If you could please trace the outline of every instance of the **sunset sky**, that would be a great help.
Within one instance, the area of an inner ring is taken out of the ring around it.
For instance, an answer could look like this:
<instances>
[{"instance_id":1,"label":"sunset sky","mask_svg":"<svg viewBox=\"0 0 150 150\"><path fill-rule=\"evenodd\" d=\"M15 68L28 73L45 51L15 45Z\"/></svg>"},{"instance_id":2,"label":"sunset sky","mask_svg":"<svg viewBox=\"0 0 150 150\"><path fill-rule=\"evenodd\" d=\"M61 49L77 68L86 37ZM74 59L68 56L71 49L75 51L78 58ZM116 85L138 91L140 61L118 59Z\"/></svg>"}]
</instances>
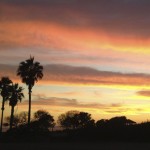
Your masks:
<instances>
[{"instance_id":1,"label":"sunset sky","mask_svg":"<svg viewBox=\"0 0 150 150\"><path fill-rule=\"evenodd\" d=\"M25 97L21 103L19 103L15 110L15 113L28 110L28 95L27 86L21 83L20 78L16 76L16 71L20 62L28 59L30 55L35 57L35 61L39 61L44 68L44 77L33 87L32 94L32 112L40 109L44 109L48 111L57 119L58 115L69 110L76 110L89 112L95 120L104 119L108 119L115 116L120 116L124 115L133 120L139 122L150 120L150 15L150 0L58 0L0 0L0 77L5 76L9 76L13 81L18 83L26 89L24 91ZM5 116L10 115L10 108L7 102L5 112Z\"/></svg>"}]
</instances>

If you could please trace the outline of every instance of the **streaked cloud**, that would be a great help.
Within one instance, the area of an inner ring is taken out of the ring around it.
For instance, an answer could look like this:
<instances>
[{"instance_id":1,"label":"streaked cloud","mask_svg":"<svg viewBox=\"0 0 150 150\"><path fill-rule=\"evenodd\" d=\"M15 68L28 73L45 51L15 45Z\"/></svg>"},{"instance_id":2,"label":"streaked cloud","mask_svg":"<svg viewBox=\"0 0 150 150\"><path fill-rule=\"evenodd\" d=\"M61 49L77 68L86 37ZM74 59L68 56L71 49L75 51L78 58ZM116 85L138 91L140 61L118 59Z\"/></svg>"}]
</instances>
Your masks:
<instances>
[{"instance_id":1,"label":"streaked cloud","mask_svg":"<svg viewBox=\"0 0 150 150\"><path fill-rule=\"evenodd\" d=\"M74 84L93 85L128 85L132 86L141 85L150 85L150 75L148 74L139 74L137 73L129 74L117 72L103 71L98 70L88 67L78 67L66 65L54 64L50 64L52 65L48 65L44 66L44 76L41 82L45 83L46 84L58 84L62 83L67 84ZM2 71L0 74L0 76L9 76L13 79L15 80L19 80L19 77L16 76L16 72L17 68L16 66L6 65L0 65L2 69Z\"/></svg>"},{"instance_id":2,"label":"streaked cloud","mask_svg":"<svg viewBox=\"0 0 150 150\"><path fill-rule=\"evenodd\" d=\"M3 0L0 2L1 15L0 13L1 21L0 26L1 26L0 30L2 37L0 37L0 42L3 47L15 47L13 46L22 47L32 46L36 47L41 46L52 48L56 48L60 47L66 49L82 50L107 49L129 51L145 53L149 53L150 42L149 37L149 27L150 23L149 16L150 11L148 5L150 4L148 0L140 1L141 0L134 1L136 0L125 1L114 0L107 2L103 0L88 1L83 0L82 2L78 0L70 0L72 1L61 0L63 1L55 0L46 1L48 0L29 1L23 0L21 1L17 0L13 1L7 0Z\"/></svg>"},{"instance_id":3,"label":"streaked cloud","mask_svg":"<svg viewBox=\"0 0 150 150\"><path fill-rule=\"evenodd\" d=\"M148 90L140 90L142 91L138 91L137 94L141 96L143 96L150 97L150 91Z\"/></svg>"},{"instance_id":4,"label":"streaked cloud","mask_svg":"<svg viewBox=\"0 0 150 150\"><path fill-rule=\"evenodd\" d=\"M92 84L96 85L100 84L113 85L117 84L119 85L123 84L124 85L149 85L150 83L150 75L148 74L128 74L116 72L101 71L88 67L75 67L67 65L48 65L46 66L45 67L45 75L44 80L46 80L52 82L76 84L86 84L84 85Z\"/></svg>"},{"instance_id":5,"label":"streaked cloud","mask_svg":"<svg viewBox=\"0 0 150 150\"><path fill-rule=\"evenodd\" d=\"M75 99L62 98L58 97L41 97L41 95L37 95L36 97L37 98L32 101L33 106L34 105L51 106L56 107L54 106L69 107L79 108L83 109L81 108L96 109L109 109L122 107L122 104L118 103L107 104L95 103L86 103L80 102ZM24 101L21 105L28 105L28 101Z\"/></svg>"},{"instance_id":6,"label":"streaked cloud","mask_svg":"<svg viewBox=\"0 0 150 150\"><path fill-rule=\"evenodd\" d=\"M145 109L138 108L138 105L137 108L131 107L121 107L117 109L107 110L105 111L108 113L116 114L120 114L124 113L125 114L130 112L131 113L132 112L136 114L142 113L143 112L147 110Z\"/></svg>"},{"instance_id":7,"label":"streaked cloud","mask_svg":"<svg viewBox=\"0 0 150 150\"><path fill-rule=\"evenodd\" d=\"M60 114L65 112L71 110L85 111L91 113L96 118L94 119L98 120L102 114L104 116L111 116L123 114L124 115L142 115L144 112L145 114L149 113L148 105L147 108L144 104L144 106L141 110L140 105L132 106L131 104L130 106L123 103L97 103L87 102L89 103L83 102L85 103L78 101L80 100L66 98L54 97L47 97L39 95L36 95L36 100L35 98L32 102L32 105L33 111L40 109L47 109L52 113L57 114L58 117ZM20 106L22 110L23 109L28 106L28 101L24 101L23 103L19 104L19 108ZM98 118L97 114L101 115L100 116Z\"/></svg>"}]
</instances>

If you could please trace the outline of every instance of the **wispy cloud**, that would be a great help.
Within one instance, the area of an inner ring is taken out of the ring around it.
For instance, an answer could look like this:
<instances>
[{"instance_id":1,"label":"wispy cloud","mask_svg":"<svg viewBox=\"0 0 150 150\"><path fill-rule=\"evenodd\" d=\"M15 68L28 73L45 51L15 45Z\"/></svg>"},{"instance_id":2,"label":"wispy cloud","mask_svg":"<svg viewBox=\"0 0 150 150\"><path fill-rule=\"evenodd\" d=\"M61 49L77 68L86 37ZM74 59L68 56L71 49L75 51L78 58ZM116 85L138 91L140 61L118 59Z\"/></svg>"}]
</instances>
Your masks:
<instances>
[{"instance_id":1,"label":"wispy cloud","mask_svg":"<svg viewBox=\"0 0 150 150\"><path fill-rule=\"evenodd\" d=\"M86 103L80 102L75 99L62 98L58 97L43 97L40 95L36 95L36 97L32 102L33 105L39 105L44 106L44 105L48 106L52 106L56 107L54 106L69 107L79 108L83 109L81 108L96 109L107 109L118 108L122 107L122 104L118 103L107 104L95 103ZM28 105L28 102L26 101L19 105Z\"/></svg>"},{"instance_id":2,"label":"wispy cloud","mask_svg":"<svg viewBox=\"0 0 150 150\"><path fill-rule=\"evenodd\" d=\"M148 108L145 108L145 107L141 109L139 105L132 107L134 106L129 106L123 103L100 103L84 102L84 103L79 101L75 99L64 98L56 97L47 97L39 95L35 95L36 97L32 102L33 107L34 111L35 109L48 108L51 112L56 113L55 111L57 110L58 115L61 115L58 113L63 113L64 111L73 110L86 111L91 113L95 115L96 111L103 114L108 115L112 115L112 117L114 113L116 115L123 114L140 114L146 112L148 112ZM23 103L19 104L19 106L24 108L25 107L28 105L28 101L24 101Z\"/></svg>"}]
</instances>

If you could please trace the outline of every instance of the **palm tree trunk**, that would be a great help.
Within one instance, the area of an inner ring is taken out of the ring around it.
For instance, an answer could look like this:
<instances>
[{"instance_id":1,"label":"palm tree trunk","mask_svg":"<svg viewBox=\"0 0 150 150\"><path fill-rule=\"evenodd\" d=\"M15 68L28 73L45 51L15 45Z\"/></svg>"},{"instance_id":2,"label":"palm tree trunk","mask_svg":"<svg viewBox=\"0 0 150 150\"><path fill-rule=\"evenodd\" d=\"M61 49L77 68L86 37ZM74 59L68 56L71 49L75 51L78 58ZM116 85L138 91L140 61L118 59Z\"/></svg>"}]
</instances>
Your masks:
<instances>
[{"instance_id":1,"label":"palm tree trunk","mask_svg":"<svg viewBox=\"0 0 150 150\"><path fill-rule=\"evenodd\" d=\"M4 107L5 100L3 96L2 105L2 109L1 107L2 112L1 117L1 121L0 132L2 132L3 120Z\"/></svg>"},{"instance_id":2,"label":"palm tree trunk","mask_svg":"<svg viewBox=\"0 0 150 150\"><path fill-rule=\"evenodd\" d=\"M30 124L31 114L31 93L32 93L31 89L31 85L29 85L29 104L28 117L28 126Z\"/></svg>"},{"instance_id":3,"label":"palm tree trunk","mask_svg":"<svg viewBox=\"0 0 150 150\"><path fill-rule=\"evenodd\" d=\"M10 131L12 128L14 117L14 105L13 107L12 105L11 110L10 123Z\"/></svg>"}]
</instances>

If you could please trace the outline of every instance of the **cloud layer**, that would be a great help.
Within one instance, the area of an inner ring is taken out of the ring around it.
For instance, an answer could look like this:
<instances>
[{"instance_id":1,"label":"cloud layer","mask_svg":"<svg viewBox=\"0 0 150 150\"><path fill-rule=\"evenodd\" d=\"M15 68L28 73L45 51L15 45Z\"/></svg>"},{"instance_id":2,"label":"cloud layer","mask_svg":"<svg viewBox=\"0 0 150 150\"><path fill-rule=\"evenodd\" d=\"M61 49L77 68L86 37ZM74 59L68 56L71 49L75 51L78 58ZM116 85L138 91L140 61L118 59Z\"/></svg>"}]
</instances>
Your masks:
<instances>
[{"instance_id":1,"label":"cloud layer","mask_svg":"<svg viewBox=\"0 0 150 150\"><path fill-rule=\"evenodd\" d=\"M56 107L54 106L69 107L80 108L97 109L103 108L104 109L109 109L122 107L122 104L116 103L108 104L92 103L84 103L79 102L75 99L62 98L56 97L42 97L39 95L37 95L36 99L35 99L32 101L33 105L43 105L41 106L47 105L52 106ZM29 103L27 101L23 101L25 102L20 105L25 105Z\"/></svg>"},{"instance_id":2,"label":"cloud layer","mask_svg":"<svg viewBox=\"0 0 150 150\"><path fill-rule=\"evenodd\" d=\"M58 113L63 113L67 111L72 110L86 111L92 113L96 118L96 120L99 119L100 115L98 118L97 113L102 114L107 116L108 115L112 116L115 114L119 114L117 115L124 114L139 114L143 112L147 112L147 106L145 109L145 107L141 109L140 106L129 106L125 104L121 103L107 103L109 104L101 103L91 103L93 102L88 103L84 102L84 103L79 101L75 99L62 98L58 97L45 97L38 95L36 95L36 97L32 102L32 106L34 110L45 108L49 109L49 111L53 113L57 113L57 116L61 115ZM22 109L28 105L28 101L24 101L23 103L19 104ZM57 111L57 112L54 111L58 110Z\"/></svg>"},{"instance_id":3,"label":"cloud layer","mask_svg":"<svg viewBox=\"0 0 150 150\"><path fill-rule=\"evenodd\" d=\"M129 74L117 72L103 71L98 70L88 67L78 67L66 65L54 64L50 64L52 65L48 65L44 66L44 76L41 82L45 83L46 84L62 84L60 83L69 84L74 84L93 85L129 85L133 86L140 85L150 85L150 75L148 74L141 74L135 73ZM2 69L0 76L8 76L14 80L19 80L19 76L18 78L16 75L17 66L4 65L0 65Z\"/></svg>"},{"instance_id":4,"label":"cloud layer","mask_svg":"<svg viewBox=\"0 0 150 150\"><path fill-rule=\"evenodd\" d=\"M2 62L7 63L16 64L22 60L28 58L30 54L36 56L39 60L45 64L58 63L63 64L84 65L93 67L94 66L99 66L105 70L113 71L126 71L130 72L133 70L139 72L148 72L148 65L150 62L149 58L150 50L150 45L149 28L150 22L149 15L150 11L148 7L150 2L147 0L142 1L138 0L121 0L123 1L115 0L106 2L105 0L93 0L95 1L85 0L81 1L77 0L30 0L32 1L26 0L1 0L0 3L0 54L1 52L0 58Z\"/></svg>"},{"instance_id":5,"label":"cloud layer","mask_svg":"<svg viewBox=\"0 0 150 150\"><path fill-rule=\"evenodd\" d=\"M52 48L71 49L79 49L77 50L86 49L90 50L93 49L109 48L117 50L131 51L137 52L137 50L143 52L143 50L149 52L150 43L149 30L150 22L149 15L150 11L148 5L149 7L150 2L147 0L142 1L138 0L137 1L133 0L128 1L126 0L121 1L117 0L108 1L102 0L101 1L97 0L91 2L90 0L83 0L82 2L78 0L73 0L69 1L63 0L62 1L56 0L43 0L35 0L29 1L23 0L21 1L17 0L13 1L7 0L2 0L0 3L0 8L1 12L0 16L1 20L0 27L1 25L0 32L2 36L0 39L0 45L3 47L16 47L40 46Z\"/></svg>"},{"instance_id":6,"label":"cloud layer","mask_svg":"<svg viewBox=\"0 0 150 150\"><path fill-rule=\"evenodd\" d=\"M149 27L150 23L149 16L150 11L149 8L150 2L147 0L129 0L131 1L125 0L114 0L110 1L100 0L102 1L96 0L91 2L90 0L70 0L69 2L66 0L29 0L31 1L25 0L12 0L14 1L8 0L1 0L1 10L2 20L19 20L17 21L28 20L26 21L32 20L51 21L60 24L73 27L84 27L86 26L90 28L101 28L110 32L118 34L122 33L126 34L131 33L138 35L142 35L146 38L149 34Z\"/></svg>"},{"instance_id":7,"label":"cloud layer","mask_svg":"<svg viewBox=\"0 0 150 150\"><path fill-rule=\"evenodd\" d=\"M128 74L116 72L102 71L97 70L89 67L76 67L65 65L49 65L45 66L45 75L44 79L50 81L58 83L57 82L67 83L78 84L92 84L97 85L101 84L111 85L134 85L149 85L150 83L150 75L146 74Z\"/></svg>"}]
</instances>

